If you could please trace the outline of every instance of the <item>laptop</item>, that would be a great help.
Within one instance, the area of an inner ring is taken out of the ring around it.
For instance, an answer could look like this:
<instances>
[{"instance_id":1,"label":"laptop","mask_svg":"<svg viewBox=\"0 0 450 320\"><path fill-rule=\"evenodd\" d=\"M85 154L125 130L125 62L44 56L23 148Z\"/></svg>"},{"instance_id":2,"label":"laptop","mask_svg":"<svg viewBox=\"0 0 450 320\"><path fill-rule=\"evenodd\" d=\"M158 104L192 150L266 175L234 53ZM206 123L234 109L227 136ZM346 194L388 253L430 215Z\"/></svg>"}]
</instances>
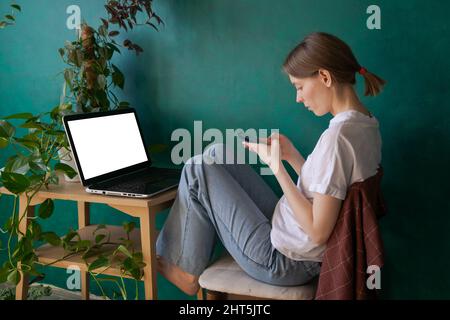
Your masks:
<instances>
[{"instance_id":1,"label":"laptop","mask_svg":"<svg viewBox=\"0 0 450 320\"><path fill-rule=\"evenodd\" d=\"M147 198L178 186L181 174L181 169L160 168L153 166L148 150L144 141L135 109L131 108L104 112L96 112L81 114L71 114L63 117L63 123L74 158L82 184L87 192L106 195L140 198Z\"/></svg>"}]
</instances>

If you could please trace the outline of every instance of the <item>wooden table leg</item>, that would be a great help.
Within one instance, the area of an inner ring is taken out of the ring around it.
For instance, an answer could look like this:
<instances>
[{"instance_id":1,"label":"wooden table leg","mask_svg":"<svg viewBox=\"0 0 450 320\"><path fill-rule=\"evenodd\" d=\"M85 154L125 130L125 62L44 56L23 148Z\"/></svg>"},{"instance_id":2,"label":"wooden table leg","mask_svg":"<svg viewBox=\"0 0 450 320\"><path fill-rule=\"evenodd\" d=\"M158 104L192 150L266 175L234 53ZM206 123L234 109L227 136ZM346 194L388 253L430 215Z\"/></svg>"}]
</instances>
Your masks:
<instances>
[{"instance_id":1,"label":"wooden table leg","mask_svg":"<svg viewBox=\"0 0 450 320\"><path fill-rule=\"evenodd\" d=\"M25 234L28 226L28 217L33 217L35 213L35 206L30 205L27 209L27 199L25 195L19 196L19 220L26 210L26 217L23 217L19 225L19 231ZM29 284L29 276L24 274L20 271L20 280L16 287L16 300L25 300L27 299ZM19 271L21 266L19 261L18 266ZM19 239L22 237L19 233Z\"/></svg>"},{"instance_id":2,"label":"wooden table leg","mask_svg":"<svg viewBox=\"0 0 450 320\"><path fill-rule=\"evenodd\" d=\"M156 233L155 218L156 220L154 209L149 209L147 214L141 216L140 219L141 243L142 246L143 260L146 264L144 268L144 277L145 299L148 300L157 300L157 286L156 281L157 277L156 264Z\"/></svg>"},{"instance_id":3,"label":"wooden table leg","mask_svg":"<svg viewBox=\"0 0 450 320\"><path fill-rule=\"evenodd\" d=\"M89 225L90 223L90 207L88 202L80 201L77 202L78 210L78 223L79 229L83 228ZM83 300L89 300L90 296L89 283L89 273L85 271L80 270L81 284L81 296Z\"/></svg>"},{"instance_id":4,"label":"wooden table leg","mask_svg":"<svg viewBox=\"0 0 450 320\"><path fill-rule=\"evenodd\" d=\"M173 199L170 199L156 206L153 206L149 208L139 208L128 206L110 205L110 206L130 215L140 219L141 246L142 248L143 260L146 265L144 268L144 276L145 300L157 300L157 289L156 250L156 241L157 237L156 222L156 214L161 211L169 207L173 203Z\"/></svg>"}]
</instances>

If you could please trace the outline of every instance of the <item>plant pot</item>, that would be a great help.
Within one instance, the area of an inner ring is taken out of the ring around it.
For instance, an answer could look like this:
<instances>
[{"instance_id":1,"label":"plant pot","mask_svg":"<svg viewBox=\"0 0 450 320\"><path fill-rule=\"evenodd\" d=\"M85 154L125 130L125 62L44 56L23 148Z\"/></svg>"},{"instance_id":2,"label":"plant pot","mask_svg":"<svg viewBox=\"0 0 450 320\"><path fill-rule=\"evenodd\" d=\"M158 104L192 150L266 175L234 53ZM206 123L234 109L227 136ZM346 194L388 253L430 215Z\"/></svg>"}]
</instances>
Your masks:
<instances>
[{"instance_id":1,"label":"plant pot","mask_svg":"<svg viewBox=\"0 0 450 320\"><path fill-rule=\"evenodd\" d=\"M61 163L66 164L70 166L78 173L77 169L72 152L67 149L64 147L59 150L58 151L59 158ZM65 173L64 175L66 183L67 182L80 182L80 178L78 174L73 178L69 178Z\"/></svg>"}]
</instances>

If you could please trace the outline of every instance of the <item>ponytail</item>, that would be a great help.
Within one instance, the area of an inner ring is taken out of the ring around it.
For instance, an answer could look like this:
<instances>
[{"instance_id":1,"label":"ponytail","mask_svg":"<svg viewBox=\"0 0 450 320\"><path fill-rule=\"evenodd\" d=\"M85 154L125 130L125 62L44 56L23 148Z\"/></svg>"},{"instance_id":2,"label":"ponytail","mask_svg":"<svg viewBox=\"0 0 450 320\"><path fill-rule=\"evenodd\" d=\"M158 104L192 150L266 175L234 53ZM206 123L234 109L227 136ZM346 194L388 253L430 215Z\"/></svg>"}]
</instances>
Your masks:
<instances>
[{"instance_id":1,"label":"ponytail","mask_svg":"<svg viewBox=\"0 0 450 320\"><path fill-rule=\"evenodd\" d=\"M366 70L365 68L361 67L359 71L360 74L364 77L365 87L365 91L364 95L367 96L375 96L379 94L382 90L384 86L387 82L375 74Z\"/></svg>"}]
</instances>

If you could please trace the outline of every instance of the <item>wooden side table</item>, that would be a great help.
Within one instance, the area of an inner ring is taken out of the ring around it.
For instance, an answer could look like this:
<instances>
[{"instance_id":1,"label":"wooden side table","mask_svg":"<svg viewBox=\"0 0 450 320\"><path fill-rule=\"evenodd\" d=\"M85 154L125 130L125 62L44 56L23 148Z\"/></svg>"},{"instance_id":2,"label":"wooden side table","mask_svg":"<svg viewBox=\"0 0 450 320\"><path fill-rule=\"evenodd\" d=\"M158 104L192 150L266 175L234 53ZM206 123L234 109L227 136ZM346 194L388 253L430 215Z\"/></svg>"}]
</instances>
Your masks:
<instances>
[{"instance_id":1,"label":"wooden side table","mask_svg":"<svg viewBox=\"0 0 450 320\"><path fill-rule=\"evenodd\" d=\"M35 213L35 207L47 199L77 201L78 207L78 231L82 239L94 240L92 234L96 227L95 225L90 225L90 203L99 203L106 204L131 216L140 218L140 229L135 229L130 235L134 245L142 251L145 264L143 277L145 292L145 299L150 300L157 299L156 272L156 236L157 232L155 224L156 214L172 205L177 192L176 187L153 197L144 199L97 195L86 192L80 183L67 183L61 175L59 185L50 185L48 190L44 188L36 193L27 209L27 219L23 219L18 227L21 232L25 233L28 225L28 218L33 217ZM47 244L36 250L39 262L43 264L51 264L55 267L66 268L70 266L76 266L80 269L81 277L81 289L82 299L89 299L89 275L86 264L79 255L72 256L64 260L60 260L64 255L64 249L60 247L54 247ZM16 299L26 299L28 290L29 282L28 276L22 276L16 288ZM126 235L122 227L108 225L104 231L110 233L112 241ZM116 265L94 271L107 275L118 276L122 273ZM19 211L21 215L24 211L27 203L26 196L22 195L19 200ZM11 194L6 188L2 187L0 193ZM86 259L89 263L93 261L95 257Z\"/></svg>"}]
</instances>

